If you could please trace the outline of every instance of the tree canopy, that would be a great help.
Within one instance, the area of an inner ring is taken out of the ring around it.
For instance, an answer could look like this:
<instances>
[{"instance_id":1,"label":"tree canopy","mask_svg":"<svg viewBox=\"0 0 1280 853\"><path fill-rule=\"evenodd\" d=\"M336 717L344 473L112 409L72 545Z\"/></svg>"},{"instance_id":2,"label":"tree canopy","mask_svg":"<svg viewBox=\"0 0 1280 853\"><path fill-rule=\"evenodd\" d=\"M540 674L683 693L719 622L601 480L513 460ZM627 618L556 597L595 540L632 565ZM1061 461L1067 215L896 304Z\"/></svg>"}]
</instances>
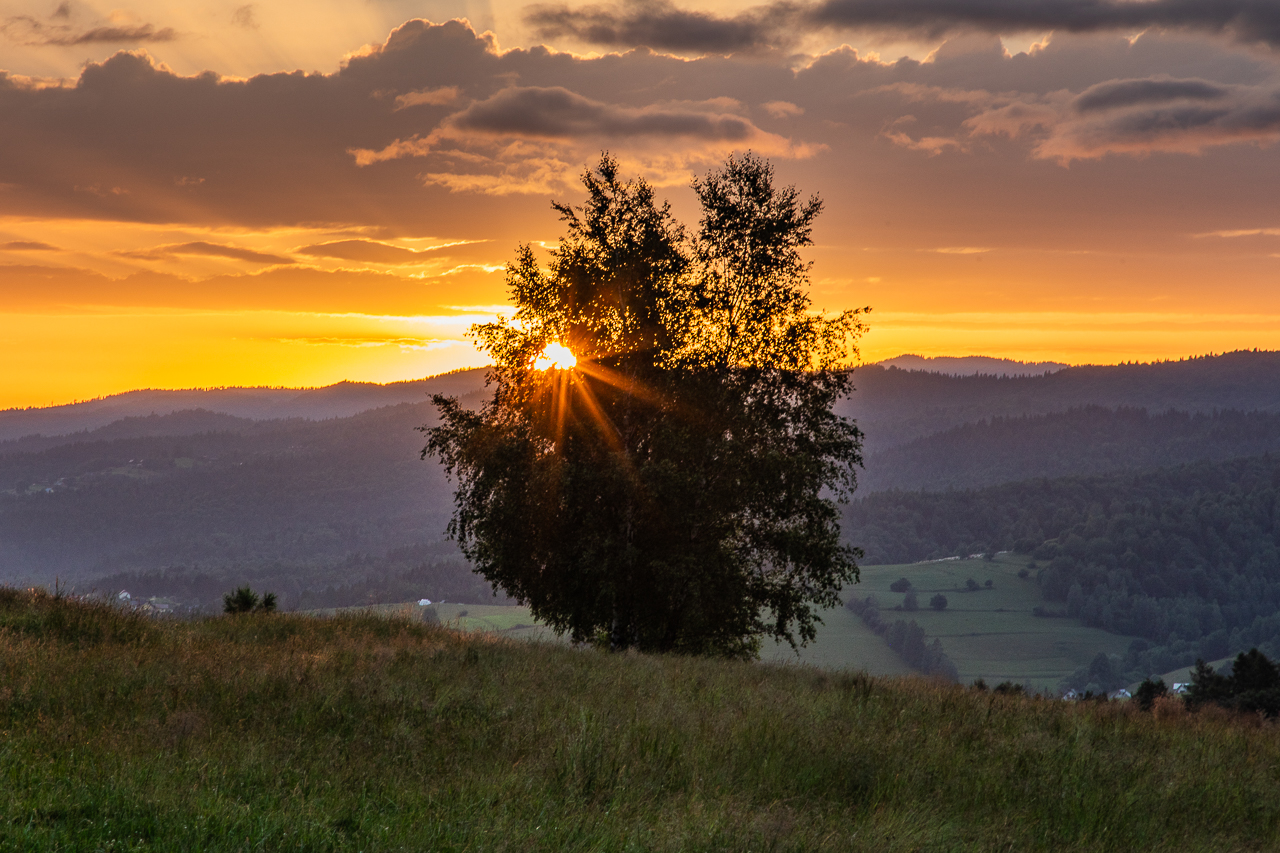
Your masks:
<instances>
[{"instance_id":1,"label":"tree canopy","mask_svg":"<svg viewBox=\"0 0 1280 853\"><path fill-rule=\"evenodd\" d=\"M527 244L506 269L515 318L472 328L479 345L493 358L491 399L477 412L437 395L443 423L431 430L423 455L438 454L457 486L450 531L478 572L574 641L607 641L610 647L754 657L764 635L801 644L814 638L818 609L838 605L838 590L857 578L856 549L840 544L837 503L855 488L862 436L854 423L833 413L834 402L852 390L847 368L862 329L859 310L828 317L810 309L806 264L800 255L822 203L774 185L770 164L748 154L693 182L703 217L691 234L641 179L625 181L608 155L583 175L587 201L580 207L555 203L567 230L545 269ZM576 359L551 362L556 347L568 348Z\"/></svg>"}]
</instances>

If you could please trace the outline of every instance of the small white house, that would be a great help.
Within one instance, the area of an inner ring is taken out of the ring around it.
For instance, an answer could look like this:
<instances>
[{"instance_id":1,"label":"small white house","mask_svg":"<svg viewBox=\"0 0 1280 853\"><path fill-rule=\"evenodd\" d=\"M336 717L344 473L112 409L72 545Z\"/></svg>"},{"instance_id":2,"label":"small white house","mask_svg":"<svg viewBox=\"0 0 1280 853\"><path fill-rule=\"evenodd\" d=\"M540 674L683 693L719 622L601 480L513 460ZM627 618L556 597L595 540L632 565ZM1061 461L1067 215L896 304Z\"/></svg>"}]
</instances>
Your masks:
<instances>
[{"instance_id":1,"label":"small white house","mask_svg":"<svg viewBox=\"0 0 1280 853\"><path fill-rule=\"evenodd\" d=\"M127 590L123 590L117 595L117 599L122 602L126 602L131 600L131 595Z\"/></svg>"},{"instance_id":2,"label":"small white house","mask_svg":"<svg viewBox=\"0 0 1280 853\"><path fill-rule=\"evenodd\" d=\"M431 600L427 598L423 598L418 601L418 606L428 606L432 604Z\"/></svg>"}]
</instances>

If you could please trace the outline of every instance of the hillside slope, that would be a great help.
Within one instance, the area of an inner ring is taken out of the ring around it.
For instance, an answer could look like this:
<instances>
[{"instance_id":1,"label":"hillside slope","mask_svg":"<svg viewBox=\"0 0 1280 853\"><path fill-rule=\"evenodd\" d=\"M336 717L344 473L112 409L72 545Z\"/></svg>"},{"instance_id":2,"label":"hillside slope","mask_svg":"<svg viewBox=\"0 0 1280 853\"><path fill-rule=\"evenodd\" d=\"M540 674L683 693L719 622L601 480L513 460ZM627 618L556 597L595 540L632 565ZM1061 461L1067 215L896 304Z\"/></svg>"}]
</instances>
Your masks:
<instances>
[{"instance_id":1,"label":"hillside slope","mask_svg":"<svg viewBox=\"0 0 1280 853\"><path fill-rule=\"evenodd\" d=\"M30 436L65 436L97 429L125 418L139 418L197 409L254 420L301 418L316 420L347 417L369 410L405 403L423 402L435 393L464 397L483 390L485 369L472 369L416 380L386 384L345 382L319 388L231 388L172 390L137 390L90 401L45 408L0 410L0 443Z\"/></svg>"},{"instance_id":2,"label":"hillside slope","mask_svg":"<svg viewBox=\"0 0 1280 853\"><path fill-rule=\"evenodd\" d=\"M304 590L351 582L372 571L406 571L432 555L455 553L450 546L406 558L402 550L440 543L451 508L451 492L438 464L419 460L424 437L414 428L435 421L435 408L429 403L399 405L333 421L218 422L225 430L193 434L88 440L37 451L0 456L0 480L16 490L0 494L0 579L51 582L55 575L73 583L104 575L169 571L172 580L183 571L210 574L231 582L272 578L292 606ZM179 414L154 419L161 431L170 419L206 424L209 418ZM380 569L377 561L396 551L401 555ZM456 581L471 573L458 565ZM420 592L442 598L437 589ZM456 582L448 592L460 594Z\"/></svg>"},{"instance_id":3,"label":"hillside slope","mask_svg":"<svg viewBox=\"0 0 1280 853\"><path fill-rule=\"evenodd\" d=\"M574 851L1263 850L1280 845L1280 801L1273 796L1280 741L1254 718L1234 720L1220 713L1187 714L1171 699L1156 718L1119 705L1076 704L902 681L682 657L615 655L563 646L508 642L376 618L311 619L277 616L155 622L100 606L0 589L0 670L5 678L0 710L0 848L16 850L333 850Z\"/></svg>"},{"instance_id":4,"label":"hillside slope","mask_svg":"<svg viewBox=\"0 0 1280 853\"><path fill-rule=\"evenodd\" d=\"M1043 415L992 418L960 426L882 451L868 453L858 482L861 493L890 489L927 490L967 489L1034 478L1051 478L1143 470L1190 462L1223 460L1280 451L1280 414L1226 410L1195 414L1179 411L1150 413L1142 409L1089 406Z\"/></svg>"},{"instance_id":5,"label":"hillside slope","mask_svg":"<svg viewBox=\"0 0 1280 853\"><path fill-rule=\"evenodd\" d=\"M1280 412L1280 352L1243 352L1151 364L1071 367L1043 376L952 376L871 365L858 368L853 375L858 391L841 406L844 413L856 417L867 435L869 449L880 451L964 424L990 418L1045 414L1086 406L1141 408L1156 413L1172 409L1194 413L1228 409L1243 411Z\"/></svg>"}]
</instances>

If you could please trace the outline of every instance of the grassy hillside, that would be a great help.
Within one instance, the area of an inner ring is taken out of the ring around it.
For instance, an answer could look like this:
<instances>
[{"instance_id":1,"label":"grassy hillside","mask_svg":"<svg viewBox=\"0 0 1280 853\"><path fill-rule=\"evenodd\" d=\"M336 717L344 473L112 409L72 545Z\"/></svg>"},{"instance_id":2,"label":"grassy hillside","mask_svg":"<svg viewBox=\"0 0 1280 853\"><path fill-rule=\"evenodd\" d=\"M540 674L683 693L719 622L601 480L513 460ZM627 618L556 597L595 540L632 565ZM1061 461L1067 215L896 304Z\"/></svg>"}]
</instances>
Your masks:
<instances>
[{"instance_id":1,"label":"grassy hillside","mask_svg":"<svg viewBox=\"0 0 1280 853\"><path fill-rule=\"evenodd\" d=\"M332 421L231 422L214 431L193 434L96 438L38 451L0 456L0 483L13 491L0 491L0 579L51 583L55 576L87 586L106 575L168 571L167 584L154 577L150 593L208 605L207 592L192 575L214 575L222 587L248 580L273 583L288 607L301 603L302 592L355 581L373 571L387 575L408 570L404 560L384 558L390 551L440 542L451 507L451 492L439 465L419 460L424 438L414 428L436 417L431 403L398 405ZM191 417L170 415L141 426L160 431ZM344 566L353 556L370 557L386 565ZM120 576L111 580L125 588L141 584Z\"/></svg>"},{"instance_id":2,"label":"grassy hillside","mask_svg":"<svg viewBox=\"0 0 1280 853\"><path fill-rule=\"evenodd\" d=\"M990 685L1009 680L1036 690L1057 691L1061 680L1086 665L1099 653L1123 654L1133 639L1083 625L1077 619L1036 617L1032 610L1046 604L1034 579L1018 577L1028 560L1008 554L991 561L980 559L900 565L862 567L862 582L845 590L845 598L875 596L886 620L911 619L921 625L930 641L938 638L958 669L962 684L984 679ZM826 670L860 671L876 676L912 675L912 669L851 610L841 607L824 611L816 642L797 651L784 644L770 645L762 652L762 659L771 664L812 666ZM527 607L445 602L430 607L446 627L469 632L484 632L508 638L554 640L555 634L535 621ZM315 612L320 616L364 612L421 620L425 609L411 603ZM901 576L911 579L922 606L917 612L894 612L904 596L889 589ZM940 591L948 597L947 610L937 613L927 606L929 598ZM966 591L966 581L972 577L982 587L978 592ZM990 579L993 588L983 586Z\"/></svg>"},{"instance_id":3,"label":"grassy hillside","mask_svg":"<svg viewBox=\"0 0 1280 853\"><path fill-rule=\"evenodd\" d=\"M795 668L605 653L507 641L381 618L241 617L160 624L97 606L7 590L0 595L0 844L4 850L515 850L580 851L667 850L1272 850L1280 841L1280 802L1273 797L1280 749L1272 726L1215 712L1188 715L1169 700L1152 717L1118 705L1079 705Z\"/></svg>"},{"instance_id":4,"label":"grassy hillside","mask_svg":"<svg viewBox=\"0 0 1280 853\"><path fill-rule=\"evenodd\" d=\"M82 434L121 421L199 409L240 418L263 420L302 418L317 420L348 417L371 409L423 401L435 393L464 396L483 389L485 369L458 370L419 380L388 383L341 382L321 388L283 388L243 387L173 390L138 390L69 405L0 411L0 455L7 451L4 445L29 436L64 437L62 441L83 440Z\"/></svg>"},{"instance_id":5,"label":"grassy hillside","mask_svg":"<svg viewBox=\"0 0 1280 853\"><path fill-rule=\"evenodd\" d=\"M1077 476L1165 467L1182 463L1252 456L1280 450L1280 413L1225 411L1195 414L1170 410L1154 414L1142 409L1090 406L1045 415L983 419L880 452L869 453L858 486L863 493L888 489L927 490L967 489L1032 478Z\"/></svg>"},{"instance_id":6,"label":"grassy hillside","mask_svg":"<svg viewBox=\"0 0 1280 853\"><path fill-rule=\"evenodd\" d=\"M875 596L885 620L915 620L931 641L939 638L947 655L956 665L963 684L981 678L991 685L1008 680L1037 689L1055 690L1062 679L1088 663L1099 653L1120 654L1133 639L1082 625L1077 619L1035 617L1033 609L1045 603L1033 578L1017 577L1028 561L1010 556L990 561L980 559L862 568L862 582L845 590L845 598ZM909 670L887 647L884 640L865 626L857 615L844 608L823 613L825 625L819 630L817 643L799 653L799 661L830 668L863 669L873 674L895 675ZM891 591L889 586L903 576L912 581L921 608L914 612L895 612L905 595ZM947 608L940 612L929 609L928 600L939 592L947 597ZM972 578L979 584L979 591L966 591L966 582ZM786 660L790 653L780 650L774 660Z\"/></svg>"},{"instance_id":7,"label":"grassy hillside","mask_svg":"<svg viewBox=\"0 0 1280 853\"><path fill-rule=\"evenodd\" d=\"M867 434L869 448L879 452L928 435L987 418L1038 415L1087 406L1144 408L1155 413L1171 409L1206 413L1221 410L1280 412L1280 352L1254 352L1242 351L1170 362L1071 367L1043 376L954 376L870 365L858 368L853 375L858 391L842 405L842 412L856 417Z\"/></svg>"}]
</instances>

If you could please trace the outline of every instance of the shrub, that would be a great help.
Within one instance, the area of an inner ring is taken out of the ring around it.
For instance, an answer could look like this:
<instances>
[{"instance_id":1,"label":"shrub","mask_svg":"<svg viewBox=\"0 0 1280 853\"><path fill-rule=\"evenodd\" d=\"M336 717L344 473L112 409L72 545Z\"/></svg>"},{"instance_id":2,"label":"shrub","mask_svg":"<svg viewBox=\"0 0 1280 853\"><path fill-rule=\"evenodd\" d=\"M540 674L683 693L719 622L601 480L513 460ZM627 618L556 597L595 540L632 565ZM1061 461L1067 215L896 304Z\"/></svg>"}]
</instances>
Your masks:
<instances>
[{"instance_id":1,"label":"shrub","mask_svg":"<svg viewBox=\"0 0 1280 853\"><path fill-rule=\"evenodd\" d=\"M1134 694L1134 698L1139 708L1144 711L1151 711L1157 698L1167 695L1168 689L1162 678L1157 677L1153 679L1149 678L1141 683Z\"/></svg>"},{"instance_id":2,"label":"shrub","mask_svg":"<svg viewBox=\"0 0 1280 853\"><path fill-rule=\"evenodd\" d=\"M224 613L235 614L254 612L274 612L277 607L277 599L274 593L269 592L261 597L248 586L243 586L223 596Z\"/></svg>"},{"instance_id":3,"label":"shrub","mask_svg":"<svg viewBox=\"0 0 1280 853\"><path fill-rule=\"evenodd\" d=\"M908 591L904 597L902 607L905 611L913 612L918 610L918 601L916 593L913 591Z\"/></svg>"},{"instance_id":4,"label":"shrub","mask_svg":"<svg viewBox=\"0 0 1280 853\"><path fill-rule=\"evenodd\" d=\"M976 591L980 589L978 582L974 578L970 578L966 580L965 585L967 591Z\"/></svg>"},{"instance_id":5,"label":"shrub","mask_svg":"<svg viewBox=\"0 0 1280 853\"><path fill-rule=\"evenodd\" d=\"M912 587L911 581L904 577L903 577L890 584L890 590L899 593L904 593Z\"/></svg>"},{"instance_id":6,"label":"shrub","mask_svg":"<svg viewBox=\"0 0 1280 853\"><path fill-rule=\"evenodd\" d=\"M937 611L943 611L947 607L948 601L945 595L938 593L931 598L929 604L931 608Z\"/></svg>"}]
</instances>

